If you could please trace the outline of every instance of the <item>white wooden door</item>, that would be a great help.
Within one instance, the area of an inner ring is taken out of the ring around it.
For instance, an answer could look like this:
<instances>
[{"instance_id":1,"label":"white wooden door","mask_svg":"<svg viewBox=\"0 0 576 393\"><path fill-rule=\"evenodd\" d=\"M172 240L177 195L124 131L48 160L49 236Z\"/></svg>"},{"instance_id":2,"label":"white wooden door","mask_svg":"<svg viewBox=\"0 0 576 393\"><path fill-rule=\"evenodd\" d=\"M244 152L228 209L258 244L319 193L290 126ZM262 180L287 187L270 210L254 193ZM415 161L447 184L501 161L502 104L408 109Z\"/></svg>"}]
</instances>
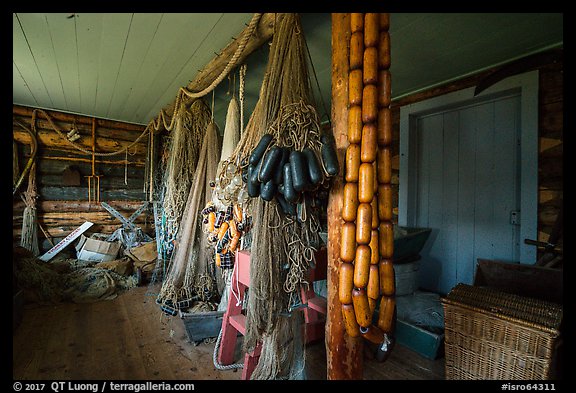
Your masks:
<instances>
[{"instance_id":1,"label":"white wooden door","mask_svg":"<svg viewBox=\"0 0 576 393\"><path fill-rule=\"evenodd\" d=\"M416 177L414 191L414 226L432 228L430 239L421 253L422 257L419 280L422 288L447 293L457 282L472 283L477 259L481 258L514 261L519 261L519 225L515 224L515 213L519 212L520 179L519 162L520 97L517 93L496 99L418 116L414 119L415 125L414 141Z\"/></svg>"},{"instance_id":2,"label":"white wooden door","mask_svg":"<svg viewBox=\"0 0 576 393\"><path fill-rule=\"evenodd\" d=\"M524 239L537 239L538 172L538 71L531 71L504 79L476 95L473 87L404 106L400 110L400 156L398 222L400 226L432 227L433 231L423 250L419 282L421 288L445 294L458 282L472 283L478 258L495 259L526 264L536 263L536 247L524 243Z\"/></svg>"}]
</instances>

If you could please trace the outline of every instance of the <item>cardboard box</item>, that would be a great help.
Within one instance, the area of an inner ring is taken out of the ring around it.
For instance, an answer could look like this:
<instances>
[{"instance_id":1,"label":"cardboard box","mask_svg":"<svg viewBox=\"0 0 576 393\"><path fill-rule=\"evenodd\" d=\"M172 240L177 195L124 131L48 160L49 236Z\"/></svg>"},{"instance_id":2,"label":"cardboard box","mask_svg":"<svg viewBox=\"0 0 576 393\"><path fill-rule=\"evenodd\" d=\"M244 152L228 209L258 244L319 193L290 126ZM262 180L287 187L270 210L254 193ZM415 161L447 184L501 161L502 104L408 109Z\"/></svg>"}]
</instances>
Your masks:
<instances>
[{"instance_id":1,"label":"cardboard box","mask_svg":"<svg viewBox=\"0 0 576 393\"><path fill-rule=\"evenodd\" d=\"M92 262L100 262L111 261L116 259L121 245L120 242L111 242L99 240L81 235L80 239L76 245L77 259Z\"/></svg>"}]
</instances>

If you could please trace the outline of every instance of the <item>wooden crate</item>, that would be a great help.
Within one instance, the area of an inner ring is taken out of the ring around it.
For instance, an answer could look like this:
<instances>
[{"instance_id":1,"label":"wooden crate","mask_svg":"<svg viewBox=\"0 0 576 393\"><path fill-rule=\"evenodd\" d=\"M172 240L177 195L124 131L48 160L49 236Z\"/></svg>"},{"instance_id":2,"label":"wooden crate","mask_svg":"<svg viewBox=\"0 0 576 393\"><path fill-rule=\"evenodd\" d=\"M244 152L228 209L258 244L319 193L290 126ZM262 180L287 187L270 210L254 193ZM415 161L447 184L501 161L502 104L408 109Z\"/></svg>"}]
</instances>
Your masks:
<instances>
[{"instance_id":1,"label":"wooden crate","mask_svg":"<svg viewBox=\"0 0 576 393\"><path fill-rule=\"evenodd\" d=\"M563 311L561 305L552 302L503 292L494 288L457 284L442 301L445 314L445 345L446 379L535 380L555 378L555 364L561 342L559 338Z\"/></svg>"},{"instance_id":2,"label":"wooden crate","mask_svg":"<svg viewBox=\"0 0 576 393\"><path fill-rule=\"evenodd\" d=\"M433 360L443 356L444 333L435 332L407 321L397 319L396 324L395 336L398 343L415 351L425 358Z\"/></svg>"}]
</instances>

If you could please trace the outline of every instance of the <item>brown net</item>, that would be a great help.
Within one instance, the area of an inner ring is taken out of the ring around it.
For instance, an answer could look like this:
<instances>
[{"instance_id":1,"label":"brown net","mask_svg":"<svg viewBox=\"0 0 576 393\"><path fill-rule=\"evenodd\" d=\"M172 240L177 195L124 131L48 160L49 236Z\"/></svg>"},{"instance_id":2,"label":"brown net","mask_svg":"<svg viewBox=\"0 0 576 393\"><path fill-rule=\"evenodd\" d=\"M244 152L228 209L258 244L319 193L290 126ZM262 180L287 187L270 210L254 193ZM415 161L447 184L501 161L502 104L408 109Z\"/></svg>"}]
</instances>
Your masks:
<instances>
[{"instance_id":1,"label":"brown net","mask_svg":"<svg viewBox=\"0 0 576 393\"><path fill-rule=\"evenodd\" d=\"M195 100L188 109L183 102L175 115L175 117L169 156L166 169L165 190L163 201L163 211L166 218L166 224L164 230L168 243L177 237L182 215L194 177L203 138L212 115L207 105L201 100Z\"/></svg>"},{"instance_id":2,"label":"brown net","mask_svg":"<svg viewBox=\"0 0 576 393\"><path fill-rule=\"evenodd\" d=\"M185 207L180 223L179 230L170 268L164 281L157 301L162 304L173 306L183 300L190 300L197 297L203 300L208 300L215 294L216 286L212 265L213 257L206 238L202 232L201 211L211 198L212 194L210 183L215 178L218 161L220 154L220 147L217 125L213 121L207 126L193 176L193 181L189 190Z\"/></svg>"},{"instance_id":3,"label":"brown net","mask_svg":"<svg viewBox=\"0 0 576 393\"><path fill-rule=\"evenodd\" d=\"M314 244L318 244L318 222L312 213L306 214L307 209L305 200L300 205L302 220L297 220L282 213L276 201L266 202L260 198L250 200L250 211L254 219L252 234L250 277L251 281L246 310L246 331L244 339L244 350L253 350L259 340L263 343L263 351L258 365L253 374L253 379L296 379L304 366L304 341L300 332L302 328L302 319L299 312L292 312L299 302L301 285L307 285L305 276L314 258ZM320 147L318 118L312 98L304 38L298 14L285 14L278 24L273 39L268 63L258 102L239 143L232 156L238 163L245 163L249 155L264 133L273 133L276 146L299 150L308 147L317 151Z\"/></svg>"}]
</instances>

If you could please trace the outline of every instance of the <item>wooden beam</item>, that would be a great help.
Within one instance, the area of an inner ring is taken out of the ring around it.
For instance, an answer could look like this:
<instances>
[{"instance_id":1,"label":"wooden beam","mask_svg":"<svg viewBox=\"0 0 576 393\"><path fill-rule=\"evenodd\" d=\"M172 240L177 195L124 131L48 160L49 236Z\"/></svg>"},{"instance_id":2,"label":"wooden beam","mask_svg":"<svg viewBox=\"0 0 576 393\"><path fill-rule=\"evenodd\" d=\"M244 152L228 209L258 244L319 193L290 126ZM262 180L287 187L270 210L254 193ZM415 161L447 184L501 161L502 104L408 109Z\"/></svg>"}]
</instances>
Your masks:
<instances>
[{"instance_id":1,"label":"wooden beam","mask_svg":"<svg viewBox=\"0 0 576 393\"><path fill-rule=\"evenodd\" d=\"M80 158L68 156L44 156L41 158L47 160L66 161L81 162L90 163L92 162L91 158ZM96 159L95 162L97 163L109 165L120 165L125 166L125 160L118 160L114 161L110 160ZM137 160L131 159L129 165L133 166L145 167L145 162L141 160Z\"/></svg>"},{"instance_id":2,"label":"wooden beam","mask_svg":"<svg viewBox=\"0 0 576 393\"><path fill-rule=\"evenodd\" d=\"M348 145L347 132L348 112L347 108L348 100L348 79L349 63L348 44L350 37L350 14L333 13L332 19L332 125L340 166L340 175L335 177L330 191L327 214L328 222L328 234L327 255L328 259L327 276L327 307L326 338L327 380L363 379L363 342L361 337L352 338L346 334L338 294L338 277L342 219L341 212L343 201L343 183L345 151Z\"/></svg>"},{"instance_id":3,"label":"wooden beam","mask_svg":"<svg viewBox=\"0 0 576 393\"><path fill-rule=\"evenodd\" d=\"M190 92L197 92L202 90L209 86L220 74L233 56L239 44L239 38L244 34L247 29L244 29L240 35L223 49L220 54L213 58L196 76L186 87ZM271 39L273 35L275 24L283 18L285 14L277 13L263 13L253 35L249 40L238 60L238 65L242 64L249 55ZM163 108L164 113L169 116L173 116L176 99L174 101Z\"/></svg>"},{"instance_id":4,"label":"wooden beam","mask_svg":"<svg viewBox=\"0 0 576 393\"><path fill-rule=\"evenodd\" d=\"M38 130L36 137L39 146L44 148L65 150L88 156L88 154L80 151L73 147L52 130ZM108 153L117 151L130 145L134 141L119 140L113 137L107 138L99 136L96 145L99 153ZM19 127L13 126L13 139L22 144L31 144L31 138L29 134ZM130 155L136 154L145 157L146 151L146 138L142 138L144 142L138 143L129 149ZM90 135L84 135L75 143L86 150L92 150L92 140ZM110 157L117 157L124 158L124 154L122 153Z\"/></svg>"},{"instance_id":5,"label":"wooden beam","mask_svg":"<svg viewBox=\"0 0 576 393\"><path fill-rule=\"evenodd\" d=\"M78 124L82 124L91 126L92 122L92 117L81 115L72 114L68 113L42 109L56 122L60 122L73 123L74 121ZM144 125L135 124L103 119L97 119L98 126L107 128L124 130L129 131L137 131L141 132L145 129ZM22 116L31 117L33 111L39 108L35 108L18 105L13 105L13 114ZM46 118L40 113L38 116L38 120Z\"/></svg>"},{"instance_id":6,"label":"wooden beam","mask_svg":"<svg viewBox=\"0 0 576 393\"><path fill-rule=\"evenodd\" d=\"M57 200L47 201L43 200L37 202L37 208L40 213L51 212L80 212L84 211L101 212L106 212L103 206L88 203L88 201L62 200ZM132 201L128 200L118 200L114 201L107 201L107 203L117 209L124 211L128 211L137 210L142 205L142 201L136 200ZM25 207L25 203L20 200L13 202L13 210L22 212Z\"/></svg>"}]
</instances>

